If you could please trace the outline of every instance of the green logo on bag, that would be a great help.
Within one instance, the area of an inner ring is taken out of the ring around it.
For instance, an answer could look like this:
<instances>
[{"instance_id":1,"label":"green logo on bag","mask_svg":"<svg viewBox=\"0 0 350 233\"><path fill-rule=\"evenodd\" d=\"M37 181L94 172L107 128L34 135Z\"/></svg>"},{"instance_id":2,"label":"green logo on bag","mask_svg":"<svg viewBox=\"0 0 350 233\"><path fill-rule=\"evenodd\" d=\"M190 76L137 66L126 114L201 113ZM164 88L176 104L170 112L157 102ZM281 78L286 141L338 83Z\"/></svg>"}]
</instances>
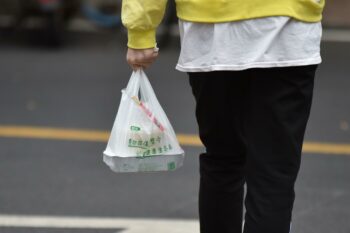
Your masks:
<instances>
[{"instance_id":1,"label":"green logo on bag","mask_svg":"<svg viewBox=\"0 0 350 233\"><path fill-rule=\"evenodd\" d=\"M141 128L136 126L132 126L130 127L131 131L140 131L141 129Z\"/></svg>"},{"instance_id":2,"label":"green logo on bag","mask_svg":"<svg viewBox=\"0 0 350 233\"><path fill-rule=\"evenodd\" d=\"M173 170L177 167L176 166L175 162L170 162L166 165L168 165L168 170Z\"/></svg>"}]
</instances>

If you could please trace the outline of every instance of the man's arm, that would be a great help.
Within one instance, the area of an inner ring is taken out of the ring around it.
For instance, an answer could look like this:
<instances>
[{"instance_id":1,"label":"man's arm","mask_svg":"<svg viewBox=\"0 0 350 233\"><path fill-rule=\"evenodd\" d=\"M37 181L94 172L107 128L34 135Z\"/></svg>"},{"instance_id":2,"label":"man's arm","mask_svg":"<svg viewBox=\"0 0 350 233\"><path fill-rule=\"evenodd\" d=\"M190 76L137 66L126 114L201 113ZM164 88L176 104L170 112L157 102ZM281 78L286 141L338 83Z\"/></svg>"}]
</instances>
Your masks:
<instances>
[{"instance_id":1,"label":"man's arm","mask_svg":"<svg viewBox=\"0 0 350 233\"><path fill-rule=\"evenodd\" d=\"M123 0L122 5L122 19L123 25L128 29L128 50L126 60L133 70L140 68L147 68L154 62L158 55L158 50L155 50L156 44L156 30L164 16L167 0Z\"/></svg>"},{"instance_id":2,"label":"man's arm","mask_svg":"<svg viewBox=\"0 0 350 233\"><path fill-rule=\"evenodd\" d=\"M122 0L122 19L123 25L127 28L128 32L128 48L139 49L154 48L156 45L156 29L159 25L164 16L167 0Z\"/></svg>"}]
</instances>

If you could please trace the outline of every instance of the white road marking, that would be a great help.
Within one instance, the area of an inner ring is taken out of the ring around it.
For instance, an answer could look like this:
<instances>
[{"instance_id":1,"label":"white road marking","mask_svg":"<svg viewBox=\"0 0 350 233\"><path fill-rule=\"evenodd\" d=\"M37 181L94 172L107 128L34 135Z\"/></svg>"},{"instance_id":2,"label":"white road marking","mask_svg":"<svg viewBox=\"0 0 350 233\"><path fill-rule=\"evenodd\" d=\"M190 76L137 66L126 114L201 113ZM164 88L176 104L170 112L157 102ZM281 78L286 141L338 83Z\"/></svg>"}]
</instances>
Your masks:
<instances>
[{"instance_id":1,"label":"white road marking","mask_svg":"<svg viewBox=\"0 0 350 233\"><path fill-rule=\"evenodd\" d=\"M147 232L152 233L195 233L199 232L199 225L197 220L177 219L156 219L134 218L118 218L96 217L66 216L50 216L28 215L4 215L0 215L0 227L16 227L39 228L68 228L91 229L123 229L122 233L143 233Z\"/></svg>"}]
</instances>

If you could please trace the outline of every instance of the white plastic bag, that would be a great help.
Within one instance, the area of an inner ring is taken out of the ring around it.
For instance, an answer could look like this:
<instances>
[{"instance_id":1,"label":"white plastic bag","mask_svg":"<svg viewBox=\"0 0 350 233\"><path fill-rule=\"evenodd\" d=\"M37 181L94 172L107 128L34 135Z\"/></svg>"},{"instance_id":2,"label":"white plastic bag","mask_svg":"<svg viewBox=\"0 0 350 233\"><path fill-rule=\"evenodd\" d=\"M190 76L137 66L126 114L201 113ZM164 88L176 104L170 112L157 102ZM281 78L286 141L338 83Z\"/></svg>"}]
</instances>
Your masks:
<instances>
[{"instance_id":1,"label":"white plastic bag","mask_svg":"<svg viewBox=\"0 0 350 233\"><path fill-rule=\"evenodd\" d=\"M178 142L174 131L170 123L158 101L147 77L143 70L140 69L133 72L126 89L122 89L122 96L119 108L110 136L107 147L103 153L103 160L113 171L118 172L164 171L174 170L182 166L184 158L184 152L181 148Z\"/></svg>"}]
</instances>

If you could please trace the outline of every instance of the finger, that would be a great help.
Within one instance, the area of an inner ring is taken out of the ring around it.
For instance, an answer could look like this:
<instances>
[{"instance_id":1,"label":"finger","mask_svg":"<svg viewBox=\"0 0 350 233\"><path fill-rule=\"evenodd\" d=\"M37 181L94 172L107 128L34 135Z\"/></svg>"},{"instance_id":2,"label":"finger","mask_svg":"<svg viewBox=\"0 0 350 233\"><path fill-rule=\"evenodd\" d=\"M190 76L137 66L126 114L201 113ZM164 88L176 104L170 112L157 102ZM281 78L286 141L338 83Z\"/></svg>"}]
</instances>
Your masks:
<instances>
[{"instance_id":1,"label":"finger","mask_svg":"<svg viewBox=\"0 0 350 233\"><path fill-rule=\"evenodd\" d=\"M151 55L151 56L144 58L142 60L138 60L134 63L151 63L155 61L157 57L157 55Z\"/></svg>"},{"instance_id":2,"label":"finger","mask_svg":"<svg viewBox=\"0 0 350 233\"><path fill-rule=\"evenodd\" d=\"M149 65L153 63L154 62L138 62L140 63L136 63L135 65L144 66L145 65Z\"/></svg>"},{"instance_id":3,"label":"finger","mask_svg":"<svg viewBox=\"0 0 350 233\"><path fill-rule=\"evenodd\" d=\"M127 62L131 67L132 65L137 63L136 59L132 57L128 57L127 60Z\"/></svg>"},{"instance_id":4,"label":"finger","mask_svg":"<svg viewBox=\"0 0 350 233\"><path fill-rule=\"evenodd\" d=\"M159 54L158 50L157 52L153 52L152 55L153 58L156 58Z\"/></svg>"},{"instance_id":5,"label":"finger","mask_svg":"<svg viewBox=\"0 0 350 233\"><path fill-rule=\"evenodd\" d=\"M146 56L135 59L135 62L133 63L147 63L154 62L155 58L156 60L157 55L148 55L150 56Z\"/></svg>"},{"instance_id":6,"label":"finger","mask_svg":"<svg viewBox=\"0 0 350 233\"><path fill-rule=\"evenodd\" d=\"M154 58L158 56L159 52L157 51L149 51L146 55L147 57Z\"/></svg>"},{"instance_id":7,"label":"finger","mask_svg":"<svg viewBox=\"0 0 350 233\"><path fill-rule=\"evenodd\" d=\"M141 68L146 68L150 66L153 62L143 62L141 63L129 63L129 64L133 70L135 70Z\"/></svg>"},{"instance_id":8,"label":"finger","mask_svg":"<svg viewBox=\"0 0 350 233\"><path fill-rule=\"evenodd\" d=\"M151 66L152 64L152 62L147 62L149 63L137 63L136 65L139 67L141 67L145 69Z\"/></svg>"},{"instance_id":9,"label":"finger","mask_svg":"<svg viewBox=\"0 0 350 233\"><path fill-rule=\"evenodd\" d=\"M144 51L142 54L143 57L147 59L148 58L150 58L158 55L158 52L156 51L150 50L146 50L148 51Z\"/></svg>"},{"instance_id":10,"label":"finger","mask_svg":"<svg viewBox=\"0 0 350 233\"><path fill-rule=\"evenodd\" d=\"M144 67L140 65L131 64L133 65L130 65L133 70L136 71L139 69L142 69Z\"/></svg>"}]
</instances>

